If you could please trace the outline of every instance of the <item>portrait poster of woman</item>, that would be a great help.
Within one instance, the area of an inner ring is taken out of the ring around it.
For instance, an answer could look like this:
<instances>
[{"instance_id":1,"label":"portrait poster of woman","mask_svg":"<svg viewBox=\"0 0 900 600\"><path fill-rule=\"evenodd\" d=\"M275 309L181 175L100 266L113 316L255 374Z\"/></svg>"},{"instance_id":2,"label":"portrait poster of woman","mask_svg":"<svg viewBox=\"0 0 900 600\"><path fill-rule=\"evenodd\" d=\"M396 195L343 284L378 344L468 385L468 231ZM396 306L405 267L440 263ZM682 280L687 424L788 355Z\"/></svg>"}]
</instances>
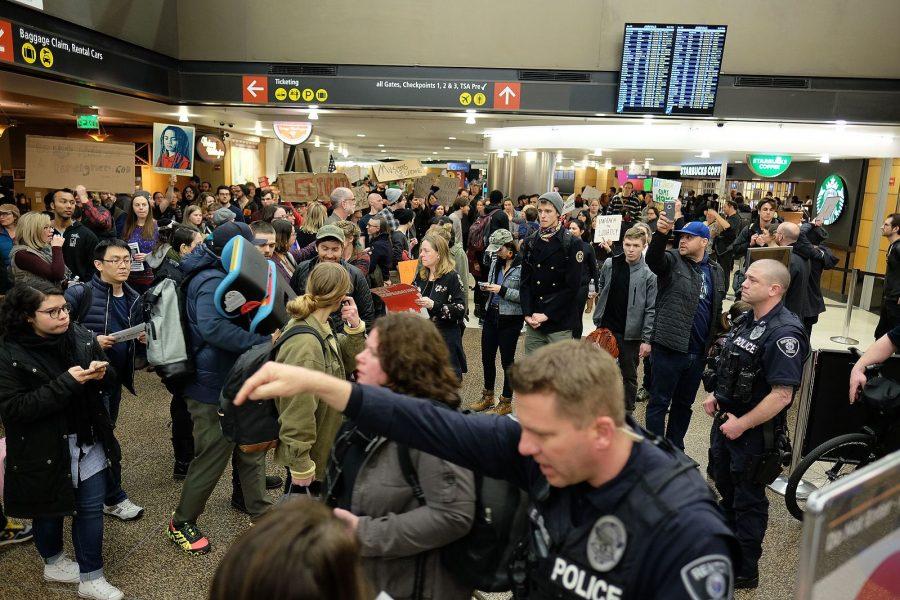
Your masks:
<instances>
[{"instance_id":1,"label":"portrait poster of woman","mask_svg":"<svg viewBox=\"0 0 900 600\"><path fill-rule=\"evenodd\" d=\"M154 123L153 136L153 171L160 173L190 176L193 172L195 129L194 127L169 124Z\"/></svg>"}]
</instances>

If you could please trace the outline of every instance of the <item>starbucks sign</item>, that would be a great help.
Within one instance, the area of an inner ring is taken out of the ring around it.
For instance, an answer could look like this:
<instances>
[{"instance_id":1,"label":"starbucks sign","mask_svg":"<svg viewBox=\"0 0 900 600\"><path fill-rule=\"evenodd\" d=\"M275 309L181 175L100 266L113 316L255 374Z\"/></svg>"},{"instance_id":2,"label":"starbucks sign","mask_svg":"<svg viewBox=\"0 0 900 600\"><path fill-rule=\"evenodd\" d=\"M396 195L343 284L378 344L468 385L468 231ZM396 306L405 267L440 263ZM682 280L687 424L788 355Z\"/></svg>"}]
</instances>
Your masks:
<instances>
[{"instance_id":1,"label":"starbucks sign","mask_svg":"<svg viewBox=\"0 0 900 600\"><path fill-rule=\"evenodd\" d=\"M823 225L831 225L839 218L846 200L846 185L843 179L837 174L830 174L823 181L819 187L816 198L816 218L823 218Z\"/></svg>"},{"instance_id":2,"label":"starbucks sign","mask_svg":"<svg viewBox=\"0 0 900 600\"><path fill-rule=\"evenodd\" d=\"M767 154L753 154L747 156L747 163L752 172L761 177L772 178L780 175L786 171L791 164L792 158L790 155Z\"/></svg>"}]
</instances>

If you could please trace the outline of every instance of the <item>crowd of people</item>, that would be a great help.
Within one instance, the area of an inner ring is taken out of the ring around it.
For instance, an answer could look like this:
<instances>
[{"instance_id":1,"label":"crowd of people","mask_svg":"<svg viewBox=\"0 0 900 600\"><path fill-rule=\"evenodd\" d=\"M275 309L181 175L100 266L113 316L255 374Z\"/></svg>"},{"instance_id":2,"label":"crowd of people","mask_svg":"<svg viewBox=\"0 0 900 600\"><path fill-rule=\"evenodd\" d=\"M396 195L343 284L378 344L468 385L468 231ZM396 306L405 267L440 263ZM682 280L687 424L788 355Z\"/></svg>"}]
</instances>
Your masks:
<instances>
[{"instance_id":1,"label":"crowd of people","mask_svg":"<svg viewBox=\"0 0 900 600\"><path fill-rule=\"evenodd\" d=\"M748 205L742 196L688 195L678 201L673 221L649 194L636 193L630 181L590 201L551 192L510 197L497 189L484 196L480 181L462 188L448 207L438 202L435 188L423 199L404 186L366 182L370 191L362 208L348 187L312 202L284 201L277 186L212 185L194 178L180 190L174 177L164 192L118 195L77 187L49 192L42 207L0 204L0 257L4 261L0 315L0 414L8 441L1 544L34 540L48 582L77 583L80 597L103 599L124 597L103 573L103 517L136 520L145 512L123 489L122 452L115 433L123 387L134 395L134 372L146 367L146 333L123 341L117 334L145 322L144 294L159 282L170 278L183 290L186 338L197 374L183 386L170 386L174 479L184 480L167 527L168 538L186 554L206 554L212 546L199 524L214 487L232 464L232 505L258 525L230 548L211 587L212 598L284 597L286 569L321 597L363 598L381 590L395 598L469 598L474 588L445 567L439 549L467 535L477 518L481 476L509 479L535 502L527 562L535 568L524 585L538 599L573 592L577 577L633 597L696 597L694 589L755 587L768 504L757 483L747 483L747 439L762 454L761 425L781 420L796 386L812 328L825 307L818 279L832 265L821 221L779 222L777 212L794 206L767 197ZM297 295L286 307L291 318L269 336L253 333L243 319L226 318L216 308L215 292L226 275L220 256L236 236L255 245ZM273 346L273 361L248 380L239 398L275 399L280 427L274 458L285 477L266 476L266 452L242 452L220 427L220 396L229 373L243 354L262 344ZM695 468L659 479L686 460L682 452L695 398L716 351L742 341L748 374L773 369L744 401L721 373L702 407L717 419L712 435L714 480L722 498L721 511ZM375 289L398 282L398 263L414 260L418 313L388 313ZM460 389L469 367L463 341L467 325L479 335L483 376L481 397L463 398ZM792 246L789 268L766 259L749 263L748 248ZM626 513L643 512L648 492L639 482L660 484L654 493L665 510L636 526ZM622 215L619 239L596 238L596 218ZM602 336L604 351L581 341L586 312ZM75 561L64 555L62 522L72 515ZM635 543L625 556L624 522L657 544ZM742 313L722 309L727 294L745 302ZM647 401L646 422L638 424L631 415L640 401ZM282 489L284 505L273 509L271 489ZM891 219L891 240L900 239L900 219ZM520 336L526 358L515 360ZM498 397L497 353L503 378ZM418 478L409 485L409 464Z\"/></svg>"}]
</instances>

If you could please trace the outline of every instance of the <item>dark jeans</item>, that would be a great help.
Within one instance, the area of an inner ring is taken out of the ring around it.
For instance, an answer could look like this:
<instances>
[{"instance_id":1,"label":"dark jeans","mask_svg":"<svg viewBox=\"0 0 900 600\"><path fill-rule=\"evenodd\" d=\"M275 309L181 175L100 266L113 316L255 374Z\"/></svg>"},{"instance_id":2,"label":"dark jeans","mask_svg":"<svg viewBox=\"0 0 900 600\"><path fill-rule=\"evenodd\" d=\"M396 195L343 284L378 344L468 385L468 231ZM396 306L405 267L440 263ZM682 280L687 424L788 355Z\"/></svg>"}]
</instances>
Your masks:
<instances>
[{"instance_id":1,"label":"dark jeans","mask_svg":"<svg viewBox=\"0 0 900 600\"><path fill-rule=\"evenodd\" d=\"M128 498L127 494L123 490L121 485L122 479L121 460L119 461L111 461L110 467L104 471L106 479L106 492L104 503L107 506L113 506ZM114 426L117 421L122 393L122 386L117 383L107 390L108 394L106 397L106 407ZM114 444L118 445L118 440L115 440Z\"/></svg>"},{"instance_id":2,"label":"dark jeans","mask_svg":"<svg viewBox=\"0 0 900 600\"><path fill-rule=\"evenodd\" d=\"M639 359L638 355L640 347L640 340L625 340L622 334L614 333L619 351L618 361L623 380L626 411L633 412L635 406L637 389L637 367Z\"/></svg>"},{"instance_id":3,"label":"dark jeans","mask_svg":"<svg viewBox=\"0 0 900 600\"><path fill-rule=\"evenodd\" d=\"M0 504L0 530L5 529L7 525L7 519L4 512L3 507L1 502Z\"/></svg>"},{"instance_id":4,"label":"dark jeans","mask_svg":"<svg viewBox=\"0 0 900 600\"><path fill-rule=\"evenodd\" d=\"M172 422L172 443L175 462L188 463L193 459L194 453L194 444L192 432L193 428L191 417L186 404L184 396L180 393L173 393L170 405L170 414Z\"/></svg>"},{"instance_id":5,"label":"dark jeans","mask_svg":"<svg viewBox=\"0 0 900 600\"><path fill-rule=\"evenodd\" d=\"M887 298L883 298L880 313L880 317L874 334L876 339L880 338L896 326L900 321L900 306L896 300L891 300Z\"/></svg>"},{"instance_id":6,"label":"dark jeans","mask_svg":"<svg viewBox=\"0 0 900 600\"><path fill-rule=\"evenodd\" d=\"M720 420L716 419L711 434L710 462L713 479L722 499L720 504L729 525L734 532L741 548L741 561L736 570L736 577L756 577L758 573L758 564L762 551L762 544L767 525L769 504L764 485L748 481L747 474L750 459L755 456L763 453L764 446L761 428L750 429L735 440L729 440L719 431Z\"/></svg>"},{"instance_id":7,"label":"dark jeans","mask_svg":"<svg viewBox=\"0 0 900 600\"><path fill-rule=\"evenodd\" d=\"M103 533L103 500L106 490L106 469L81 482L75 490L76 513L73 518L72 535L75 557L78 563L82 581L95 579L102 575L103 563L102 551ZM63 552L63 517L39 517L32 520L35 547L45 562L55 558Z\"/></svg>"},{"instance_id":8,"label":"dark jeans","mask_svg":"<svg viewBox=\"0 0 900 600\"><path fill-rule=\"evenodd\" d=\"M646 426L649 431L657 435L666 437L679 449L684 450L684 437L688 429L692 412L691 408L700 384L705 362L703 355L677 352L654 344L652 349L653 371L649 401L646 414ZM668 412L668 425L666 425L666 416Z\"/></svg>"},{"instance_id":9,"label":"dark jeans","mask_svg":"<svg viewBox=\"0 0 900 600\"><path fill-rule=\"evenodd\" d=\"M512 398L512 392L507 373L514 360L517 342L525 318L520 315L499 315L499 310L492 306L487 312L484 320L481 343L482 349L482 360L484 375L484 389L493 392L496 378L496 356L498 348L500 352L501 364L504 371L504 378L502 396L506 398Z\"/></svg>"},{"instance_id":10,"label":"dark jeans","mask_svg":"<svg viewBox=\"0 0 900 600\"><path fill-rule=\"evenodd\" d=\"M734 264L734 254L733 251L717 255L716 259L720 266L722 267L726 283L726 289L731 288L731 274Z\"/></svg>"},{"instance_id":11,"label":"dark jeans","mask_svg":"<svg viewBox=\"0 0 900 600\"><path fill-rule=\"evenodd\" d=\"M806 332L808 340L811 340L811 332L814 325L818 322L819 316L817 315L812 317L807 317L803 319L804 328Z\"/></svg>"},{"instance_id":12,"label":"dark jeans","mask_svg":"<svg viewBox=\"0 0 900 600\"><path fill-rule=\"evenodd\" d=\"M648 356L643 359L643 369L644 367L643 376L642 387L649 393L652 381L652 363L651 356Z\"/></svg>"}]
</instances>

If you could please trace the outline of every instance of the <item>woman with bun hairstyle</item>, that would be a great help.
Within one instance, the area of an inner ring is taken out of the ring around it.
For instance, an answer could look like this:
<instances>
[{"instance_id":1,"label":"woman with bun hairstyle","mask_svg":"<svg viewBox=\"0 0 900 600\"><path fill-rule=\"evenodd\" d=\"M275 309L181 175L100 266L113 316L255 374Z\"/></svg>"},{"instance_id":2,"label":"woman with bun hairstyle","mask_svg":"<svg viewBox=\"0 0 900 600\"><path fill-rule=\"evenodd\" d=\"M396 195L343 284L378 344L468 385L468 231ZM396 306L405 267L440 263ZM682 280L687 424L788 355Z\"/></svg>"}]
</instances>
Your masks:
<instances>
[{"instance_id":1,"label":"woman with bun hairstyle","mask_svg":"<svg viewBox=\"0 0 900 600\"><path fill-rule=\"evenodd\" d=\"M365 324L361 319L350 292L350 278L346 269L337 263L320 263L312 269L306 284L306 293L292 300L286 308L292 317L281 335L288 338L281 342L276 357L277 362L310 368L344 379L355 370L355 355L362 350L365 342ZM279 444L275 452L275 461L288 469L284 494L306 494L319 495L331 446L342 421L342 416L310 393L276 399L280 423ZM332 331L329 322L329 314L341 310L344 331Z\"/></svg>"}]
</instances>

